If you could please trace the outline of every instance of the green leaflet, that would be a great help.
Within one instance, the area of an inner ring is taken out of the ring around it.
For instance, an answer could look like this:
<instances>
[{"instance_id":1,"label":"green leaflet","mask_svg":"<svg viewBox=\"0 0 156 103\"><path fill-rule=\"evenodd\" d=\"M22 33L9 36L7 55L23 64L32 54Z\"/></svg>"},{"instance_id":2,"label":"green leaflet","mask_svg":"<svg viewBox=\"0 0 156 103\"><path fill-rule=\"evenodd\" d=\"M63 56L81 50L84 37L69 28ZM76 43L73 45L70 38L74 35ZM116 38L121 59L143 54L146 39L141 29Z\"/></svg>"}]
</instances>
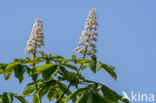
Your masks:
<instances>
[{"instance_id":1,"label":"green leaflet","mask_svg":"<svg viewBox=\"0 0 156 103\"><path fill-rule=\"evenodd\" d=\"M67 86L64 84L60 82L58 84L59 89L63 92L67 89ZM70 93L72 92L68 89L66 93L68 95L72 94Z\"/></svg>"},{"instance_id":2,"label":"green leaflet","mask_svg":"<svg viewBox=\"0 0 156 103\"><path fill-rule=\"evenodd\" d=\"M84 59L77 62L80 64L85 63L90 63L94 62L94 60Z\"/></svg>"},{"instance_id":3,"label":"green leaflet","mask_svg":"<svg viewBox=\"0 0 156 103\"><path fill-rule=\"evenodd\" d=\"M12 64L7 64L9 65L5 68L4 75L5 80L8 80L13 72L14 68L19 64L17 63L10 63Z\"/></svg>"},{"instance_id":4,"label":"green leaflet","mask_svg":"<svg viewBox=\"0 0 156 103\"><path fill-rule=\"evenodd\" d=\"M1 97L2 99L2 103L12 103L13 99L13 97L8 93L4 92Z\"/></svg>"},{"instance_id":5,"label":"green leaflet","mask_svg":"<svg viewBox=\"0 0 156 103\"><path fill-rule=\"evenodd\" d=\"M77 101L78 101L76 97L77 96L79 96L80 97L86 90L91 89L89 88L93 86L91 85L89 85L83 88L77 89L77 91L75 91L75 92L70 94L67 98L67 101L66 102L68 103L70 99L71 100L73 101L73 103L75 103ZM80 99L79 97L78 99Z\"/></svg>"},{"instance_id":6,"label":"green leaflet","mask_svg":"<svg viewBox=\"0 0 156 103\"><path fill-rule=\"evenodd\" d=\"M25 68L20 64L17 64L14 68L15 77L18 78L19 82L21 83L24 77L25 76L23 76L25 72Z\"/></svg>"},{"instance_id":7,"label":"green leaflet","mask_svg":"<svg viewBox=\"0 0 156 103\"><path fill-rule=\"evenodd\" d=\"M14 70L15 73L15 77L18 78L19 82L21 83L24 77L23 76L25 72L25 70L24 66L18 63L10 63L12 64L8 64L8 66L6 68L4 72L4 76L6 80L8 80L13 72Z\"/></svg>"},{"instance_id":8,"label":"green leaflet","mask_svg":"<svg viewBox=\"0 0 156 103\"><path fill-rule=\"evenodd\" d=\"M52 88L48 93L47 98L51 101L56 97L57 93L56 89L54 88Z\"/></svg>"},{"instance_id":9,"label":"green leaflet","mask_svg":"<svg viewBox=\"0 0 156 103\"><path fill-rule=\"evenodd\" d=\"M0 74L2 74L7 66L7 64L1 63L0 64Z\"/></svg>"},{"instance_id":10,"label":"green leaflet","mask_svg":"<svg viewBox=\"0 0 156 103\"><path fill-rule=\"evenodd\" d=\"M108 72L106 73L110 73L108 74L112 76L111 77L115 80L117 79L117 76L115 72L114 71L114 67L113 66L109 66L106 64L102 64L102 68Z\"/></svg>"},{"instance_id":11,"label":"green leaflet","mask_svg":"<svg viewBox=\"0 0 156 103\"><path fill-rule=\"evenodd\" d=\"M92 73L95 73L101 69L102 65L102 64L103 63L99 62L94 61L94 62L88 65L90 65L90 69L94 72Z\"/></svg>"},{"instance_id":12,"label":"green leaflet","mask_svg":"<svg viewBox=\"0 0 156 103\"><path fill-rule=\"evenodd\" d=\"M36 90L36 87L34 86L27 88L23 91L23 95L27 96L28 95L32 93Z\"/></svg>"},{"instance_id":13,"label":"green leaflet","mask_svg":"<svg viewBox=\"0 0 156 103\"><path fill-rule=\"evenodd\" d=\"M120 98L120 96L115 92L107 87L108 86L102 85L102 92L106 100L107 98L108 100L113 102L114 101L118 101Z\"/></svg>"},{"instance_id":14,"label":"green leaflet","mask_svg":"<svg viewBox=\"0 0 156 103\"><path fill-rule=\"evenodd\" d=\"M78 71L78 68L76 66L69 64L62 64L69 68L74 69L72 70Z\"/></svg>"},{"instance_id":15,"label":"green leaflet","mask_svg":"<svg viewBox=\"0 0 156 103\"><path fill-rule=\"evenodd\" d=\"M23 96L17 95L13 93L8 93L6 92L2 94L1 98L1 102L4 103L12 103L13 101L13 97L14 97L20 101L22 103L28 103Z\"/></svg>"},{"instance_id":16,"label":"green leaflet","mask_svg":"<svg viewBox=\"0 0 156 103\"><path fill-rule=\"evenodd\" d=\"M51 88L55 88L54 87L57 83L57 81L55 80L50 80L46 82L43 82L40 87L39 94L41 98L47 93L48 93L48 92Z\"/></svg>"},{"instance_id":17,"label":"green leaflet","mask_svg":"<svg viewBox=\"0 0 156 103\"><path fill-rule=\"evenodd\" d=\"M42 77L45 79L49 79L52 75L56 73L58 68L57 69L57 65L53 65L53 66L48 67L48 69L42 72Z\"/></svg>"},{"instance_id":18,"label":"green leaflet","mask_svg":"<svg viewBox=\"0 0 156 103\"><path fill-rule=\"evenodd\" d=\"M91 55L91 59L95 61L97 61L97 58L95 54L93 52Z\"/></svg>"},{"instance_id":19,"label":"green leaflet","mask_svg":"<svg viewBox=\"0 0 156 103\"><path fill-rule=\"evenodd\" d=\"M54 65L54 67L58 65L54 64L44 64L46 65L42 65L37 67L37 71L39 74L42 73L42 72L47 70L48 69L53 68Z\"/></svg>"},{"instance_id":20,"label":"green leaflet","mask_svg":"<svg viewBox=\"0 0 156 103\"><path fill-rule=\"evenodd\" d=\"M40 100L38 95L36 95L38 94L34 95L33 99L33 103L40 103Z\"/></svg>"},{"instance_id":21,"label":"green leaflet","mask_svg":"<svg viewBox=\"0 0 156 103\"><path fill-rule=\"evenodd\" d=\"M23 96L17 95L13 93L10 93L11 95L23 103L28 103Z\"/></svg>"},{"instance_id":22,"label":"green leaflet","mask_svg":"<svg viewBox=\"0 0 156 103\"><path fill-rule=\"evenodd\" d=\"M84 93L80 98L78 102L79 103L89 103L87 101L89 93L88 95L88 92L84 92Z\"/></svg>"}]
</instances>

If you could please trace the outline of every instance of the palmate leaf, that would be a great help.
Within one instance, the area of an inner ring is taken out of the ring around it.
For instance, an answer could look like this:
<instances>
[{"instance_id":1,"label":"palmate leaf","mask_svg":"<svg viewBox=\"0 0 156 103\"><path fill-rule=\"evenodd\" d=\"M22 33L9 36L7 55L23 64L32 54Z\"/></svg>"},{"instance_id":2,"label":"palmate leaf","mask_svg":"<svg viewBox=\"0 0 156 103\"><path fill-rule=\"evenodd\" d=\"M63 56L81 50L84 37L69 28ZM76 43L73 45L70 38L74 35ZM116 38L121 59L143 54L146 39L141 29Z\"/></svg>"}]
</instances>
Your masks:
<instances>
[{"instance_id":1,"label":"palmate leaf","mask_svg":"<svg viewBox=\"0 0 156 103\"><path fill-rule=\"evenodd\" d=\"M96 83L89 85L83 88L78 89L78 90L71 94L67 97L67 103L68 103L71 99L73 103L118 103L119 100L125 103L129 103L126 101L126 102L121 100L122 96L119 95L115 92L106 86L102 84ZM102 93L104 94L101 94Z\"/></svg>"}]
</instances>

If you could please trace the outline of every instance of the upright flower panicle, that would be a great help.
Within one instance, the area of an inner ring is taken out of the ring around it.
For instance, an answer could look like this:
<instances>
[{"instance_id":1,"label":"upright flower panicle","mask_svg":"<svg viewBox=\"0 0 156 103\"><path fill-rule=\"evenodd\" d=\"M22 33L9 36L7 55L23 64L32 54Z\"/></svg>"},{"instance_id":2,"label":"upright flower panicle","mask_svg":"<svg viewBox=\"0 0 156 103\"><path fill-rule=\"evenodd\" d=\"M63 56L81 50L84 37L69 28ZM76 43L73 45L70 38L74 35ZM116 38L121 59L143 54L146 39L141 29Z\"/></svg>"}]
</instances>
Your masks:
<instances>
[{"instance_id":1,"label":"upright flower panicle","mask_svg":"<svg viewBox=\"0 0 156 103\"><path fill-rule=\"evenodd\" d=\"M37 19L35 19L35 22L33 26L32 31L30 35L30 38L27 43L26 48L25 54L31 54L35 55L39 53L40 54L42 55L43 53L43 51L39 50L36 49L43 47L41 46L44 46L44 36L42 32L43 27L42 22L41 20Z\"/></svg>"},{"instance_id":2,"label":"upright flower panicle","mask_svg":"<svg viewBox=\"0 0 156 103\"><path fill-rule=\"evenodd\" d=\"M96 31L97 29L98 23L97 25L96 16L96 10L94 7L89 13L89 15L87 19L86 20L85 26L84 29L81 34L83 35L80 37L80 42L78 43L78 47L76 49L78 53L80 53L90 55L91 53L95 53L97 52L95 42L97 42L97 38L96 38L98 35Z\"/></svg>"}]
</instances>

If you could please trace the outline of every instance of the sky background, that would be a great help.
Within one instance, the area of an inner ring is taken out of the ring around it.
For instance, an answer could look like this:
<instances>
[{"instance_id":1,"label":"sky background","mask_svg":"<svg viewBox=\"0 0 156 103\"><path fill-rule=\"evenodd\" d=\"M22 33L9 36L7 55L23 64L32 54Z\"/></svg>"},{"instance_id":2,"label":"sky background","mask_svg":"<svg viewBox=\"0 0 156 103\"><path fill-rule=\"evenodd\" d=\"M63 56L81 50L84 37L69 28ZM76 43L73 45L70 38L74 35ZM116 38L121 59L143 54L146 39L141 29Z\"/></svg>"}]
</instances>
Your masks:
<instances>
[{"instance_id":1,"label":"sky background","mask_svg":"<svg viewBox=\"0 0 156 103\"><path fill-rule=\"evenodd\" d=\"M44 51L47 53L51 53L55 55L60 54L68 58L73 54L77 54L75 50L83 29L85 21L88 15L88 11L92 8L97 8L98 24L99 22L98 32L99 34L97 46L98 52L97 54L98 60L102 61L107 64L115 66L118 77L116 83L104 70L100 70L97 74L93 74L91 71L87 70L83 73L88 79L97 81L102 83L108 86L112 89L121 95L123 90L130 94L131 91L145 93L153 93L156 97L156 81L155 83L156 75L156 9L156 0L24 0L9 0L11 1L4 0L0 0L0 63L8 63L12 62L14 58L23 58L27 57L24 55L26 43L29 37L34 21L37 17L43 21L44 32L45 38L45 44ZM20 85L18 84L18 80L14 78L14 74L9 81L5 81L2 74L0 77L0 94L3 92L14 92L21 95L23 89L27 83L31 81L31 79L24 79L24 82Z\"/></svg>"}]
</instances>

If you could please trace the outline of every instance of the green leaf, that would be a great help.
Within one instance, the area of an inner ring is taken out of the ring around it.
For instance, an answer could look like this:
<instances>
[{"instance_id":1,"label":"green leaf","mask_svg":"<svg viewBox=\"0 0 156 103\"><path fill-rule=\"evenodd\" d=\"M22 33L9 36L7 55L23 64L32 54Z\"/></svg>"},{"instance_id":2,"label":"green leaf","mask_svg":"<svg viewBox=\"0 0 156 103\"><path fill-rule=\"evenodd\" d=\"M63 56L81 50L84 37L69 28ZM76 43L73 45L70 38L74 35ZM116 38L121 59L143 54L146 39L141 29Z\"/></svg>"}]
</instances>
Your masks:
<instances>
[{"instance_id":1,"label":"green leaf","mask_svg":"<svg viewBox=\"0 0 156 103\"><path fill-rule=\"evenodd\" d=\"M32 59L28 57L21 63L25 64L29 64L36 63L37 64L42 62L44 61L39 58L41 57L37 57L33 59Z\"/></svg>"},{"instance_id":2,"label":"green leaf","mask_svg":"<svg viewBox=\"0 0 156 103\"><path fill-rule=\"evenodd\" d=\"M43 79L39 79L39 80L28 83L26 87L27 88L33 85L35 85L35 83L38 83L44 81Z\"/></svg>"},{"instance_id":3,"label":"green leaf","mask_svg":"<svg viewBox=\"0 0 156 103\"><path fill-rule=\"evenodd\" d=\"M104 95L104 97L112 101L118 101L120 98L120 96L115 92L107 87L108 86L103 85L102 88L102 92Z\"/></svg>"},{"instance_id":4,"label":"green leaf","mask_svg":"<svg viewBox=\"0 0 156 103\"><path fill-rule=\"evenodd\" d=\"M50 90L47 96L47 98L51 101L56 97L57 93L57 92L54 88Z\"/></svg>"},{"instance_id":5,"label":"green leaf","mask_svg":"<svg viewBox=\"0 0 156 103\"><path fill-rule=\"evenodd\" d=\"M13 93L11 93L11 95L18 99L20 101L22 102L20 103L28 103L23 96L17 95Z\"/></svg>"},{"instance_id":6,"label":"green leaf","mask_svg":"<svg viewBox=\"0 0 156 103\"><path fill-rule=\"evenodd\" d=\"M60 69L62 73L61 74L65 79L66 80L71 81L73 79L74 75L72 75L72 73L66 70L63 66L59 66Z\"/></svg>"},{"instance_id":7,"label":"green leaf","mask_svg":"<svg viewBox=\"0 0 156 103\"><path fill-rule=\"evenodd\" d=\"M97 58L95 54L93 52L91 55L91 59L95 61L97 61Z\"/></svg>"},{"instance_id":8,"label":"green leaf","mask_svg":"<svg viewBox=\"0 0 156 103\"><path fill-rule=\"evenodd\" d=\"M87 59L83 59L83 60L78 61L79 64L86 63L93 63L95 61Z\"/></svg>"},{"instance_id":9,"label":"green leaf","mask_svg":"<svg viewBox=\"0 0 156 103\"><path fill-rule=\"evenodd\" d=\"M1 63L0 64L0 74L2 74L7 66L7 64Z\"/></svg>"},{"instance_id":10,"label":"green leaf","mask_svg":"<svg viewBox=\"0 0 156 103\"><path fill-rule=\"evenodd\" d=\"M89 103L87 101L89 93L88 95L88 92L84 92L84 93L80 98L78 102L79 103Z\"/></svg>"},{"instance_id":11,"label":"green leaf","mask_svg":"<svg viewBox=\"0 0 156 103\"><path fill-rule=\"evenodd\" d=\"M38 77L38 73L33 73L32 75L31 73L32 80L35 81L36 81Z\"/></svg>"},{"instance_id":12,"label":"green leaf","mask_svg":"<svg viewBox=\"0 0 156 103\"><path fill-rule=\"evenodd\" d=\"M13 99L13 97L8 93L4 92L2 95L2 103L12 103Z\"/></svg>"},{"instance_id":13,"label":"green leaf","mask_svg":"<svg viewBox=\"0 0 156 103\"><path fill-rule=\"evenodd\" d=\"M82 95L78 103L113 103L111 102L105 102L104 99L101 94L97 93L94 91L92 90L88 90L90 91L86 91L83 95L83 97Z\"/></svg>"},{"instance_id":14,"label":"green leaf","mask_svg":"<svg viewBox=\"0 0 156 103\"><path fill-rule=\"evenodd\" d=\"M81 68L82 71L89 67L91 65L83 65Z\"/></svg>"},{"instance_id":15,"label":"green leaf","mask_svg":"<svg viewBox=\"0 0 156 103\"><path fill-rule=\"evenodd\" d=\"M69 68L74 69L72 70L78 71L78 68L76 66L69 64L62 64Z\"/></svg>"},{"instance_id":16,"label":"green leaf","mask_svg":"<svg viewBox=\"0 0 156 103\"><path fill-rule=\"evenodd\" d=\"M46 65L39 66L37 67L37 71L39 74L43 72L44 71L49 70L47 69L53 68L54 65L54 67L58 65L54 64L44 64Z\"/></svg>"},{"instance_id":17,"label":"green leaf","mask_svg":"<svg viewBox=\"0 0 156 103\"><path fill-rule=\"evenodd\" d=\"M0 68L0 73L1 75L4 71L4 70Z\"/></svg>"},{"instance_id":18,"label":"green leaf","mask_svg":"<svg viewBox=\"0 0 156 103\"><path fill-rule=\"evenodd\" d=\"M59 82L58 86L61 91L64 92L67 88L68 87L64 84L60 82ZM71 93L72 92L68 89L66 92L67 95L70 95Z\"/></svg>"},{"instance_id":19,"label":"green leaf","mask_svg":"<svg viewBox=\"0 0 156 103\"><path fill-rule=\"evenodd\" d=\"M2 103L2 96L0 94L0 103Z\"/></svg>"},{"instance_id":20,"label":"green leaf","mask_svg":"<svg viewBox=\"0 0 156 103\"><path fill-rule=\"evenodd\" d=\"M100 70L102 66L102 63L101 62L97 62L96 65L96 72Z\"/></svg>"},{"instance_id":21,"label":"green leaf","mask_svg":"<svg viewBox=\"0 0 156 103\"><path fill-rule=\"evenodd\" d=\"M76 97L79 96L80 96L86 91L84 90L88 90L92 85L89 85L83 88L77 89L74 93L70 94L67 98L67 103L68 103L69 100L72 100L73 102L73 103L77 101L78 101ZM80 99L79 97L78 99Z\"/></svg>"},{"instance_id":22,"label":"green leaf","mask_svg":"<svg viewBox=\"0 0 156 103\"><path fill-rule=\"evenodd\" d=\"M52 65L47 68L49 69L46 69L46 70L42 72L42 77L45 79L49 79L52 75L56 73L58 68L57 67L59 66L55 65Z\"/></svg>"},{"instance_id":23,"label":"green leaf","mask_svg":"<svg viewBox=\"0 0 156 103\"><path fill-rule=\"evenodd\" d=\"M20 64L17 64L14 68L15 77L18 78L19 82L21 83L24 77L25 76L23 76L25 72L25 68Z\"/></svg>"},{"instance_id":24,"label":"green leaf","mask_svg":"<svg viewBox=\"0 0 156 103\"><path fill-rule=\"evenodd\" d=\"M57 85L57 81L55 80L48 80L50 81L43 82L40 87L39 94L41 98L52 88L55 87L56 83Z\"/></svg>"},{"instance_id":25,"label":"green leaf","mask_svg":"<svg viewBox=\"0 0 156 103\"><path fill-rule=\"evenodd\" d=\"M33 99L33 103L40 103L40 100L38 94L37 94L35 95L34 95Z\"/></svg>"},{"instance_id":26,"label":"green leaf","mask_svg":"<svg viewBox=\"0 0 156 103\"><path fill-rule=\"evenodd\" d=\"M85 81L85 78L82 74L78 73L78 78L84 81Z\"/></svg>"},{"instance_id":27,"label":"green leaf","mask_svg":"<svg viewBox=\"0 0 156 103\"><path fill-rule=\"evenodd\" d=\"M23 91L23 95L27 95L26 96L32 93L36 90L36 87L34 86L27 88Z\"/></svg>"},{"instance_id":28,"label":"green leaf","mask_svg":"<svg viewBox=\"0 0 156 103\"><path fill-rule=\"evenodd\" d=\"M96 62L90 64L90 69L94 72L92 73L96 73Z\"/></svg>"},{"instance_id":29,"label":"green leaf","mask_svg":"<svg viewBox=\"0 0 156 103\"><path fill-rule=\"evenodd\" d=\"M93 92L89 92L87 99L87 103L96 103L98 102L96 101L95 100ZM95 101L95 102L94 102L94 101Z\"/></svg>"},{"instance_id":30,"label":"green leaf","mask_svg":"<svg viewBox=\"0 0 156 103\"><path fill-rule=\"evenodd\" d=\"M106 70L111 76L115 81L117 78L117 76L115 72L114 71L114 67L113 66L109 66L106 64L102 64L102 69L103 67L105 71Z\"/></svg>"},{"instance_id":31,"label":"green leaf","mask_svg":"<svg viewBox=\"0 0 156 103\"><path fill-rule=\"evenodd\" d=\"M102 63L100 62L96 62L96 61L90 64L90 69L95 73L100 70L101 66L102 68Z\"/></svg>"},{"instance_id":32,"label":"green leaf","mask_svg":"<svg viewBox=\"0 0 156 103\"><path fill-rule=\"evenodd\" d=\"M93 95L93 100L94 102L92 103L113 103L111 102L106 102L101 94L97 92L94 92ZM119 102L114 102L117 103Z\"/></svg>"},{"instance_id":33,"label":"green leaf","mask_svg":"<svg viewBox=\"0 0 156 103\"><path fill-rule=\"evenodd\" d=\"M4 72L4 76L5 80L8 80L13 72L14 68L19 64L17 63L10 63L12 64L8 64Z\"/></svg>"}]
</instances>

